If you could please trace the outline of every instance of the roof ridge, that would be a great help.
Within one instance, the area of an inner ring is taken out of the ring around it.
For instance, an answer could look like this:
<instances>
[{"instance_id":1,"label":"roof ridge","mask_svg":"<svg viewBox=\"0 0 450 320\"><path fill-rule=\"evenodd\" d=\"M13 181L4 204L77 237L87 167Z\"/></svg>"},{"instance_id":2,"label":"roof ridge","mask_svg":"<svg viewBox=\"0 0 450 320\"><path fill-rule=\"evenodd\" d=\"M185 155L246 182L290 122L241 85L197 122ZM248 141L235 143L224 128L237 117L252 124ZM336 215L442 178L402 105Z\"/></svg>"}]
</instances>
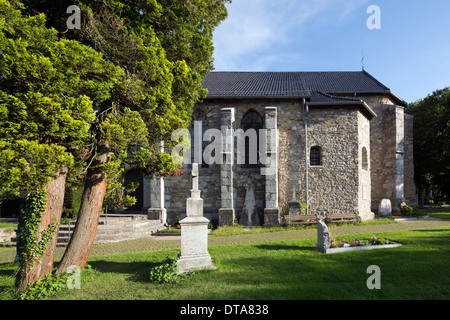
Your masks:
<instances>
[{"instance_id":1,"label":"roof ridge","mask_svg":"<svg viewBox=\"0 0 450 320\"><path fill-rule=\"evenodd\" d=\"M361 71L366 75L368 76L378 84L383 87L390 92L391 91L390 88L389 88L383 84L379 81L373 76L365 70Z\"/></svg>"}]
</instances>

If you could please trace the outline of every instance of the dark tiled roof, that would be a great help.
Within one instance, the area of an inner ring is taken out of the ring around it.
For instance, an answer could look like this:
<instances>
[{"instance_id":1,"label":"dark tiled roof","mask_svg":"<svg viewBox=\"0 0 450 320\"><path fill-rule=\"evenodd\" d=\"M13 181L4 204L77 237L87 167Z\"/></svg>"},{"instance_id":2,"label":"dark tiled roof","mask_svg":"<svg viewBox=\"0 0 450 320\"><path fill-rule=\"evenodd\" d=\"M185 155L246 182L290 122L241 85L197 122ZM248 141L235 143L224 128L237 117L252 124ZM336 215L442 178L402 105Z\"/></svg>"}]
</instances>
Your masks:
<instances>
[{"instance_id":1,"label":"dark tiled roof","mask_svg":"<svg viewBox=\"0 0 450 320\"><path fill-rule=\"evenodd\" d=\"M208 89L208 98L221 98L282 97L310 97L312 92L318 91L330 94L335 93L390 93L390 89L383 85L368 73L364 71L356 72L211 72L204 80L203 86Z\"/></svg>"},{"instance_id":2,"label":"dark tiled roof","mask_svg":"<svg viewBox=\"0 0 450 320\"><path fill-rule=\"evenodd\" d=\"M341 97L331 95L323 92L317 91L312 91L312 92L309 102L309 106L327 106L334 105L332 106L353 105L357 105L361 107L365 112L368 116L370 120L377 116L374 111L362 100L357 98Z\"/></svg>"},{"instance_id":3,"label":"dark tiled roof","mask_svg":"<svg viewBox=\"0 0 450 320\"><path fill-rule=\"evenodd\" d=\"M390 92L390 89L385 86L365 71L360 71L356 72L299 72L300 76L305 80L308 90L320 91L330 93L385 93Z\"/></svg>"},{"instance_id":4,"label":"dark tiled roof","mask_svg":"<svg viewBox=\"0 0 450 320\"><path fill-rule=\"evenodd\" d=\"M310 103L314 103L333 104L351 103L349 104L356 103L360 104L362 103L361 99L354 98L340 97L334 96L323 92L317 91L313 91L311 92Z\"/></svg>"},{"instance_id":5,"label":"dark tiled roof","mask_svg":"<svg viewBox=\"0 0 450 320\"><path fill-rule=\"evenodd\" d=\"M309 96L309 92L306 88L304 80L299 73L291 72L212 72L204 78L203 86L208 89L208 98L225 98L278 97L302 97Z\"/></svg>"}]
</instances>

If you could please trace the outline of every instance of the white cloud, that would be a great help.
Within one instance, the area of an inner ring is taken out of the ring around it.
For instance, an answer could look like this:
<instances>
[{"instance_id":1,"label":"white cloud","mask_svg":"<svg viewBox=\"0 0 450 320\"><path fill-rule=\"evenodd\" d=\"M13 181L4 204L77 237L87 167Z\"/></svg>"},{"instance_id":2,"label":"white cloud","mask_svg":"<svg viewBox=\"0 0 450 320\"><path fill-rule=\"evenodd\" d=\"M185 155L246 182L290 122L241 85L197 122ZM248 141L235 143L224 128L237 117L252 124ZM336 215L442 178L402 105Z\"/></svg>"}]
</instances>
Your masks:
<instances>
[{"instance_id":1,"label":"white cloud","mask_svg":"<svg viewBox=\"0 0 450 320\"><path fill-rule=\"evenodd\" d=\"M232 4L228 6L228 18L216 30L214 35L215 53L215 60L214 64L217 70L261 70L268 66L270 61L279 61L289 57L295 59L300 58L301 52L286 52L286 49L294 43L301 43L304 36L318 26L332 26L337 23L341 23L368 0L238 0L233 0Z\"/></svg>"}]
</instances>

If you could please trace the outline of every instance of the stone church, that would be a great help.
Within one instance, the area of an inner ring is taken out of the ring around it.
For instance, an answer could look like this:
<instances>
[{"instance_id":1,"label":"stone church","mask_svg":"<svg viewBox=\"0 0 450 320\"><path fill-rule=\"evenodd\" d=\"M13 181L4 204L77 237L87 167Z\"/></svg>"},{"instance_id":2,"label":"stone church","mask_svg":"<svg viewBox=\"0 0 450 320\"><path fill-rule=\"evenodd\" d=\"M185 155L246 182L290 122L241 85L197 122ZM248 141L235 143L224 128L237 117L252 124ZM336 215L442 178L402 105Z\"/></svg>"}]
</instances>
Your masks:
<instances>
[{"instance_id":1,"label":"stone church","mask_svg":"<svg viewBox=\"0 0 450 320\"><path fill-rule=\"evenodd\" d=\"M363 220L372 219L381 199L390 199L393 207L398 206L403 202L414 206L417 202L416 191L413 176L413 118L404 112L405 102L365 70L356 72L212 72L204 79L204 86L208 91L208 96L195 106L192 117L193 121L201 124L200 134L210 129L220 130L227 138L226 130L252 129L258 132L264 129L275 133L268 147L261 150L261 145L244 138L243 151L256 148L258 157L253 162L245 151L241 161L237 161L236 140L225 138L220 151L225 160L221 163L206 163L203 158L199 163L199 184L204 204L204 213L206 217L221 224L230 224L236 221L244 225L278 224L288 203L293 200L307 204L307 214L354 214L356 218ZM185 215L186 200L190 193L191 183L191 164L184 162L181 176L151 179L141 178L141 187L137 190L138 202L130 211L149 212L149 217L160 218L172 223ZM264 174L262 169L267 166L259 160L264 155L272 159L270 174ZM209 143L203 141L201 148L205 148Z\"/></svg>"}]
</instances>

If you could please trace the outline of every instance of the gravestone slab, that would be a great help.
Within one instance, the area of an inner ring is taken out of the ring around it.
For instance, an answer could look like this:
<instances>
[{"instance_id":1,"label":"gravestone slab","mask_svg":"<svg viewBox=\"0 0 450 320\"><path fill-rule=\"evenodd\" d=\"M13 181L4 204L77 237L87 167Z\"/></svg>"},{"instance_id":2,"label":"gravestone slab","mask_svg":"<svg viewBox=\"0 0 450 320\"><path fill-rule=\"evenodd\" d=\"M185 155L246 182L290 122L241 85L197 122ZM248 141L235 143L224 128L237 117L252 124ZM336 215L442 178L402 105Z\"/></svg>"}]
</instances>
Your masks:
<instances>
[{"instance_id":1,"label":"gravestone slab","mask_svg":"<svg viewBox=\"0 0 450 320\"><path fill-rule=\"evenodd\" d=\"M317 226L317 243L316 247L319 252L325 253L330 247L330 238L328 229L326 225L323 221L319 220Z\"/></svg>"},{"instance_id":2,"label":"gravestone slab","mask_svg":"<svg viewBox=\"0 0 450 320\"><path fill-rule=\"evenodd\" d=\"M289 215L297 215L301 214L301 210L300 203L297 201L290 201L288 204L289 212L288 210Z\"/></svg>"},{"instance_id":3,"label":"gravestone slab","mask_svg":"<svg viewBox=\"0 0 450 320\"><path fill-rule=\"evenodd\" d=\"M380 216L389 216L392 214L392 210L391 201L388 199L382 199L380 202L378 209L378 212Z\"/></svg>"}]
</instances>

